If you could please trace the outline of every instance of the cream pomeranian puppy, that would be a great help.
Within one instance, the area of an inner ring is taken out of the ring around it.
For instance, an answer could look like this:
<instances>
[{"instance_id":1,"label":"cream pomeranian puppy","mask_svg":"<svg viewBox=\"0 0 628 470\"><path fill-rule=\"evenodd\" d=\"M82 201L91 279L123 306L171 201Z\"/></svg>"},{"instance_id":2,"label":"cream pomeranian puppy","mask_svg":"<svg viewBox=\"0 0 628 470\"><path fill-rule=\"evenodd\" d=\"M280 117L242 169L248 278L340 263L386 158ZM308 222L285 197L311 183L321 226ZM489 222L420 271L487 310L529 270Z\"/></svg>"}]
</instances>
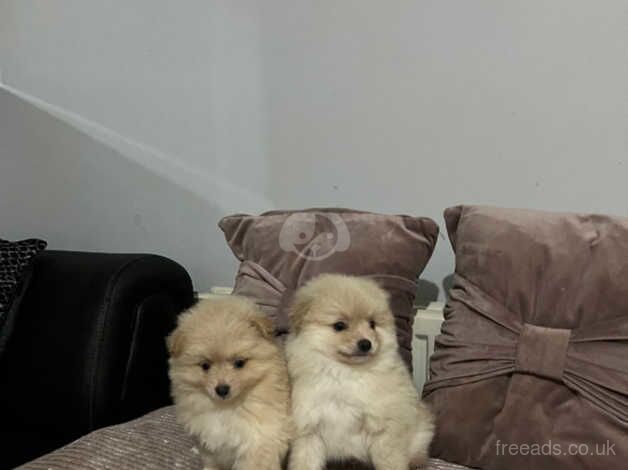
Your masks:
<instances>
[{"instance_id":1,"label":"cream pomeranian puppy","mask_svg":"<svg viewBox=\"0 0 628 470\"><path fill-rule=\"evenodd\" d=\"M204 467L208 470L228 469L243 470L279 470L287 452L293 429L290 413L290 385L285 359L281 349L274 341L272 322L250 301L242 297L230 296L211 300L202 300L179 317L178 326L168 338L171 390L178 419L188 432L199 439Z\"/></svg>"},{"instance_id":2,"label":"cream pomeranian puppy","mask_svg":"<svg viewBox=\"0 0 628 470\"><path fill-rule=\"evenodd\" d=\"M289 460L289 470L323 470L328 460L356 459L371 464L378 470L405 470L426 462L434 425L432 413L420 400L409 373L398 353L394 319L389 306L388 295L373 280L334 274L325 274L314 279L296 292L291 312L292 330L286 343L286 352L292 384L292 408L296 431Z\"/></svg>"}]
</instances>

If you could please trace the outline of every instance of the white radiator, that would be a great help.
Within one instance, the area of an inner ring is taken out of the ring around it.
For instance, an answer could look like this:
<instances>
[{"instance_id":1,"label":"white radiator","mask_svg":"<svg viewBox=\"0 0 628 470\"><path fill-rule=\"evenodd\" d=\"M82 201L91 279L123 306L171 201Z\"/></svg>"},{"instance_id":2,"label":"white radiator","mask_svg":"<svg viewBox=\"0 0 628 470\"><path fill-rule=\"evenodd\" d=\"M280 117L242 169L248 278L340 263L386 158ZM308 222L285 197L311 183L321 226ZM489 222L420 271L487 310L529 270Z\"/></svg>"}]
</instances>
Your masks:
<instances>
[{"instance_id":1,"label":"white radiator","mask_svg":"<svg viewBox=\"0 0 628 470\"><path fill-rule=\"evenodd\" d=\"M414 381L418 391L421 392L425 383L429 377L429 359L434 350L435 337L440 334L441 325L444 319L443 314L444 302L431 302L428 307L417 309L414 325L412 350L413 358L413 369Z\"/></svg>"},{"instance_id":2,"label":"white radiator","mask_svg":"<svg viewBox=\"0 0 628 470\"><path fill-rule=\"evenodd\" d=\"M418 308L416 314L414 325L413 344L413 357L414 379L417 389L421 392L424 384L429 377L429 359L434 350L434 344L435 338L440 332L441 325L443 321L443 311L444 303L440 302L431 302L427 308ZM212 287L209 292L197 294L198 298L204 299L219 296L231 294L233 288L225 287Z\"/></svg>"}]
</instances>

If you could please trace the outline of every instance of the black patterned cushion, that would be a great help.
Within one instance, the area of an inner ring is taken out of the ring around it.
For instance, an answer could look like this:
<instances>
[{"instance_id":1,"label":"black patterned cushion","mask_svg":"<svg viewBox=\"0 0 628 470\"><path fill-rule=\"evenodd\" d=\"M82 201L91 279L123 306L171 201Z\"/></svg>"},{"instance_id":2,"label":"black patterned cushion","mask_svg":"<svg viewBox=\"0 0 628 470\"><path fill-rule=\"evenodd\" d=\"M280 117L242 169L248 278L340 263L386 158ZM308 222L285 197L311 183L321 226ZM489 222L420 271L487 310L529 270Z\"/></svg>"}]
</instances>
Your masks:
<instances>
[{"instance_id":1,"label":"black patterned cushion","mask_svg":"<svg viewBox=\"0 0 628 470\"><path fill-rule=\"evenodd\" d=\"M0 355L3 351L11 331L18 299L26 286L24 281L27 276L31 261L36 254L44 249L47 245L45 241L34 239L12 242L0 239Z\"/></svg>"}]
</instances>

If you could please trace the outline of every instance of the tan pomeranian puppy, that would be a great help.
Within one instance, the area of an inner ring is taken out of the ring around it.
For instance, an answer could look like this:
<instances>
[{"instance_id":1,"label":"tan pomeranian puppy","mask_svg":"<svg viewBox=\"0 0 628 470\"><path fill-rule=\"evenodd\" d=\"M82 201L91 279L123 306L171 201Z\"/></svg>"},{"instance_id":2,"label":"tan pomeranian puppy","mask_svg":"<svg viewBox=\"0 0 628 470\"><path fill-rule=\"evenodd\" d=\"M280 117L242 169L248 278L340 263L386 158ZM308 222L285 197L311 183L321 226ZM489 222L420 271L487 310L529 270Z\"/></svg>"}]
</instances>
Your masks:
<instances>
[{"instance_id":1,"label":"tan pomeranian puppy","mask_svg":"<svg viewBox=\"0 0 628 470\"><path fill-rule=\"evenodd\" d=\"M296 292L291 314L293 329L287 341L286 352L292 384L292 406L296 432L289 460L289 470L323 470L328 460L356 459L371 464L378 470L407 470L426 461L434 427L432 414L420 400L409 373L398 353L394 319L389 306L388 295L373 280L334 274L325 274L314 279Z\"/></svg>"},{"instance_id":2,"label":"tan pomeranian puppy","mask_svg":"<svg viewBox=\"0 0 628 470\"><path fill-rule=\"evenodd\" d=\"M273 339L273 327L271 321L250 301L242 297L230 296L222 298L201 301L179 317L178 326L168 338L171 391L178 419L188 432L199 439L205 470L279 470L287 452L293 429L291 420L289 378L283 353Z\"/></svg>"}]
</instances>

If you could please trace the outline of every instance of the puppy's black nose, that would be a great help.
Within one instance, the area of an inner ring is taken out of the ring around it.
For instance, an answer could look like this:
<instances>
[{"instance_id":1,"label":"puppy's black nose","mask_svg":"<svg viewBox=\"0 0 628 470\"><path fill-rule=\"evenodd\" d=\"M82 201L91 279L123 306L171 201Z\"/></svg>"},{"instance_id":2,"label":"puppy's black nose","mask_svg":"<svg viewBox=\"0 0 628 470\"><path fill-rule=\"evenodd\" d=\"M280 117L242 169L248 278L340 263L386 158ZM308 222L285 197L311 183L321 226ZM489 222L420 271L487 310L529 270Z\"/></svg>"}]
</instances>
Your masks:
<instances>
[{"instance_id":1,"label":"puppy's black nose","mask_svg":"<svg viewBox=\"0 0 628 470\"><path fill-rule=\"evenodd\" d=\"M369 339L360 339L357 343L358 347L361 352L367 352L371 350L372 345Z\"/></svg>"},{"instance_id":2,"label":"puppy's black nose","mask_svg":"<svg viewBox=\"0 0 628 470\"><path fill-rule=\"evenodd\" d=\"M229 394L230 390L230 386L225 384L220 384L214 388L216 389L215 390L216 394L222 398L224 398Z\"/></svg>"}]
</instances>

